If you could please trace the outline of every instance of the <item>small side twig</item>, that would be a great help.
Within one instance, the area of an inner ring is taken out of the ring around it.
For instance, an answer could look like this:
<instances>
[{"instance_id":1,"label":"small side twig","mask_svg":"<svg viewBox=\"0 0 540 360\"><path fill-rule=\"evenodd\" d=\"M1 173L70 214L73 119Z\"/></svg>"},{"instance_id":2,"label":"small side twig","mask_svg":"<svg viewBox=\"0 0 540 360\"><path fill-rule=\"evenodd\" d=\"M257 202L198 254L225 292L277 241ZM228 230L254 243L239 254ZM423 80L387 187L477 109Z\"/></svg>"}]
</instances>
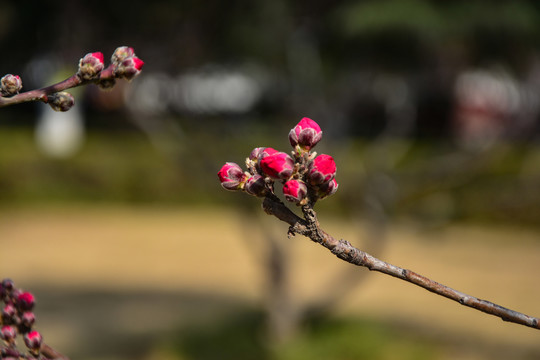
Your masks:
<instances>
[{"instance_id":1,"label":"small side twig","mask_svg":"<svg viewBox=\"0 0 540 360\"><path fill-rule=\"evenodd\" d=\"M298 234L303 235L326 248L339 258L354 265L365 267L371 270L395 277L421 287L429 291L457 302L463 305L500 318L504 321L511 322L540 330L540 319L504 307L494 303L471 296L441 284L413 271L399 267L376 258L369 254L352 246L347 240L338 240L321 229L315 212L310 204L304 205L302 209L305 219L301 218L295 214L273 194L268 194L263 201L263 208L266 213L274 216L290 225L289 230L290 235Z\"/></svg>"}]
</instances>

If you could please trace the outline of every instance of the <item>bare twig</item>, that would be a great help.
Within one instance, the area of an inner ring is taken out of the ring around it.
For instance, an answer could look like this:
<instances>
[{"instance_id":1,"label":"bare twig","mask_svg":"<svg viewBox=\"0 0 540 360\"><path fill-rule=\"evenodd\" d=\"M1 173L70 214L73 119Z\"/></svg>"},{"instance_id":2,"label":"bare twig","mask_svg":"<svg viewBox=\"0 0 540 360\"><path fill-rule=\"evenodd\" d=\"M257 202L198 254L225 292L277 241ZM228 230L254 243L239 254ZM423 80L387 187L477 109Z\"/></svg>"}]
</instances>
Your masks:
<instances>
[{"instance_id":1,"label":"bare twig","mask_svg":"<svg viewBox=\"0 0 540 360\"><path fill-rule=\"evenodd\" d=\"M337 257L354 265L360 266L392 276L419 286L429 291L455 301L461 304L494 316L500 317L502 320L534 328L540 330L540 319L503 307L494 303L471 296L448 287L410 270L404 269L380 260L365 252L354 247L344 239L337 240L320 228L316 214L311 205L304 205L302 209L305 219L300 218L287 207L274 194L268 194L263 201L263 208L266 213L274 216L290 225L289 230L290 235L298 234L303 235L320 244L331 251Z\"/></svg>"}]
</instances>

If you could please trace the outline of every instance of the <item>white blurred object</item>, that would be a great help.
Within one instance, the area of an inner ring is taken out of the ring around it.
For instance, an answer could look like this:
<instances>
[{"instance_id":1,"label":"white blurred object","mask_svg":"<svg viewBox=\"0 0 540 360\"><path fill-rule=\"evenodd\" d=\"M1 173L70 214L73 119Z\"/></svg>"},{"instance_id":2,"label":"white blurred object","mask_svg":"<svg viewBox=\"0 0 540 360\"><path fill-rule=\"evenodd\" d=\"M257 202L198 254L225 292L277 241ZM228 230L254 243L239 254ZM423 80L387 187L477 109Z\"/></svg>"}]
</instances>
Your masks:
<instances>
[{"instance_id":1,"label":"white blurred object","mask_svg":"<svg viewBox=\"0 0 540 360\"><path fill-rule=\"evenodd\" d=\"M83 143L85 134L84 121L80 108L75 104L68 112L57 112L53 110L48 106L43 106L38 118L35 135L38 146L43 153L48 156L54 158L67 158L72 156L79 150Z\"/></svg>"},{"instance_id":2,"label":"white blurred object","mask_svg":"<svg viewBox=\"0 0 540 360\"><path fill-rule=\"evenodd\" d=\"M488 147L498 140L508 135L515 128L519 126L519 114L521 110L522 100L524 93L518 81L508 73L504 71L492 71L479 69L464 72L458 76L455 86L456 106L455 117L456 135L461 145L467 148L480 149Z\"/></svg>"},{"instance_id":3,"label":"white blurred object","mask_svg":"<svg viewBox=\"0 0 540 360\"><path fill-rule=\"evenodd\" d=\"M258 69L252 66L238 69L217 67L209 67L186 73L178 77L174 93L175 105L190 112L204 114L214 114L219 113L240 114L248 112L255 106L262 96L265 85L263 80L264 74Z\"/></svg>"}]
</instances>

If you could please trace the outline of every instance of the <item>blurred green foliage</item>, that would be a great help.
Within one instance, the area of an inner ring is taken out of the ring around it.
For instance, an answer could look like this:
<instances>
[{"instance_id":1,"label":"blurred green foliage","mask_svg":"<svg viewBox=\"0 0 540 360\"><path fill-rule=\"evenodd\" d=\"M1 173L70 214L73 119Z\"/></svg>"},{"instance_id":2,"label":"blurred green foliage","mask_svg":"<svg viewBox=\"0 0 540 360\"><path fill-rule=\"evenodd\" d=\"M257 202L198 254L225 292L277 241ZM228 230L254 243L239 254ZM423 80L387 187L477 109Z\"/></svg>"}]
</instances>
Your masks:
<instances>
[{"instance_id":1,"label":"blurred green foliage","mask_svg":"<svg viewBox=\"0 0 540 360\"><path fill-rule=\"evenodd\" d=\"M361 319L341 319L325 320L309 324L303 332L286 343L273 345L265 341L265 335L261 331L264 320L261 314L254 313L235 318L211 328L190 329L189 333L179 333L175 338L174 345L166 345L169 358L201 360L210 359L251 359L298 360L363 359L384 360L397 359L409 360L436 359L441 344L402 326L392 326L382 323Z\"/></svg>"},{"instance_id":2,"label":"blurred green foliage","mask_svg":"<svg viewBox=\"0 0 540 360\"><path fill-rule=\"evenodd\" d=\"M258 204L257 200L245 195L239 196L223 191L215 175L223 162L232 161L242 165L250 150L259 145L269 145L286 150L289 144L282 138L262 130L247 138L244 134L221 137L217 134L196 132L187 136L185 142L177 144L176 151L172 156L164 154L154 148L145 136L136 132L90 132L82 150L73 158L62 160L46 158L37 149L31 131L16 128L0 131L0 198L2 206L72 202L176 205L174 204L212 204L230 202ZM328 142L320 145L319 153L329 153L337 160L339 189L335 196L320 203L317 208L338 214L367 211L363 204L368 196L377 196L388 215L416 219L427 224L451 221L491 221L537 225L540 218L540 211L536 205L540 202L540 189L537 185L540 180L540 148L535 145L501 143L488 151L475 154L457 152L451 143L397 140L385 144L382 148L387 157L397 156L400 160L391 166L384 165L373 152L374 145L364 140L350 140L342 142ZM378 186L388 182L382 189Z\"/></svg>"}]
</instances>

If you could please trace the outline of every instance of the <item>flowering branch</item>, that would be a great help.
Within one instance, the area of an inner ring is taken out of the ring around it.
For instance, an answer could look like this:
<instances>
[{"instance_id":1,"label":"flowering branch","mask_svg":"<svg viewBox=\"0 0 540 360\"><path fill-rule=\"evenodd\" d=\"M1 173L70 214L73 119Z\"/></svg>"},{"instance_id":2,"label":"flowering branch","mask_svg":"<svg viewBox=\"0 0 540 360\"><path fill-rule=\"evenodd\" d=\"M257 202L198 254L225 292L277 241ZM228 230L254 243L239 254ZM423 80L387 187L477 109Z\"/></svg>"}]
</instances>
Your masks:
<instances>
[{"instance_id":1,"label":"flowering branch","mask_svg":"<svg viewBox=\"0 0 540 360\"><path fill-rule=\"evenodd\" d=\"M4 344L0 348L0 358L5 359L29 359L27 360L41 359L69 360L68 358L43 342L42 334L34 329L35 316L32 310L35 304L35 299L32 293L23 291L15 287L13 281L9 279L4 279L0 284L0 299L4 304L1 311L0 324L0 339L2 339ZM23 353L16 346L17 335L21 335L28 350L28 354Z\"/></svg>"},{"instance_id":2,"label":"flowering branch","mask_svg":"<svg viewBox=\"0 0 540 360\"><path fill-rule=\"evenodd\" d=\"M17 75L8 74L1 78L0 83L0 107L28 102L41 101L48 104L56 111L68 111L74 104L74 100L72 95L64 91L68 89L92 83L96 84L103 89L111 89L115 84L116 79L122 78L131 80L141 72L144 62L135 55L133 48L125 46L116 48L111 58L111 63L106 69L104 66L104 55L100 52L89 53L80 59L77 73L65 80L55 84L43 88L20 93L22 86L22 79Z\"/></svg>"},{"instance_id":3,"label":"flowering branch","mask_svg":"<svg viewBox=\"0 0 540 360\"><path fill-rule=\"evenodd\" d=\"M494 303L471 296L443 285L415 272L390 264L354 247L346 240L338 240L321 229L314 207L316 201L334 193L338 186L335 179L336 167L332 158L327 155L317 155L309 150L321 139L322 132L317 124L310 119L304 118L289 134L289 140L294 148L293 157L270 148L255 148L245 162L249 171L245 172L235 163L226 163L218 173L222 186L228 190L239 190L263 198L263 208L266 213L274 216L289 225L288 236L303 235L326 248L339 258L354 265L360 266L392 276L419 286L429 291L455 301L463 305L501 318L502 320L540 329L540 319L503 307ZM274 181L283 183L283 193L286 200L294 203L302 208L303 219L291 211L274 193Z\"/></svg>"}]
</instances>

